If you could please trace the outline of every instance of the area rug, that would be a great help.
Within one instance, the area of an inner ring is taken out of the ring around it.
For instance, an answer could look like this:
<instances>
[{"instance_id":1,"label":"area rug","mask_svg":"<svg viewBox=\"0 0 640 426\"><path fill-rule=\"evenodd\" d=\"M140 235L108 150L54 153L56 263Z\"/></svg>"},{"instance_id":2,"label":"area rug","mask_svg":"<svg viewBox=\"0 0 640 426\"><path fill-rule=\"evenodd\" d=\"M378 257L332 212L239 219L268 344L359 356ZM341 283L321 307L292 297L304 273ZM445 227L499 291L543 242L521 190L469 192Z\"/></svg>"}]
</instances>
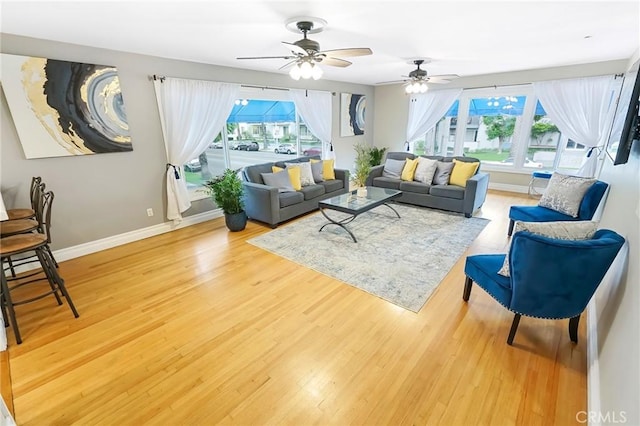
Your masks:
<instances>
[{"instance_id":1,"label":"area rug","mask_svg":"<svg viewBox=\"0 0 640 426\"><path fill-rule=\"evenodd\" d=\"M480 218L467 218L463 215L398 204L393 204L402 218L397 217L388 207L382 206L362 214L346 226L353 232L357 240L356 244L344 229L334 225L330 225L318 231L327 221L319 212L312 214L248 241L254 245L307 267L335 278L413 312L418 312L451 268L489 222L489 220ZM348 215L329 210L330 218L339 219Z\"/></svg>"}]
</instances>

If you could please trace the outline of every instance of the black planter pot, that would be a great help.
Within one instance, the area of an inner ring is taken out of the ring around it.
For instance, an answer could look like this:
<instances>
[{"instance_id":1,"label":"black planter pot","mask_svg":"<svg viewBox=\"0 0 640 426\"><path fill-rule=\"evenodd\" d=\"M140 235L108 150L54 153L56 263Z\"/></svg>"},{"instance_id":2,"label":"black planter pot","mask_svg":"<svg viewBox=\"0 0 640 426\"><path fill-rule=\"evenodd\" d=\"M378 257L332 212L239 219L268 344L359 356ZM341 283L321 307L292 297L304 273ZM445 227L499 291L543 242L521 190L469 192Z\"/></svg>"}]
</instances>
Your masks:
<instances>
[{"instance_id":1,"label":"black planter pot","mask_svg":"<svg viewBox=\"0 0 640 426\"><path fill-rule=\"evenodd\" d=\"M240 231L244 230L246 226L247 220L247 216L245 211L231 214L225 214L225 223L228 229L233 232Z\"/></svg>"}]
</instances>

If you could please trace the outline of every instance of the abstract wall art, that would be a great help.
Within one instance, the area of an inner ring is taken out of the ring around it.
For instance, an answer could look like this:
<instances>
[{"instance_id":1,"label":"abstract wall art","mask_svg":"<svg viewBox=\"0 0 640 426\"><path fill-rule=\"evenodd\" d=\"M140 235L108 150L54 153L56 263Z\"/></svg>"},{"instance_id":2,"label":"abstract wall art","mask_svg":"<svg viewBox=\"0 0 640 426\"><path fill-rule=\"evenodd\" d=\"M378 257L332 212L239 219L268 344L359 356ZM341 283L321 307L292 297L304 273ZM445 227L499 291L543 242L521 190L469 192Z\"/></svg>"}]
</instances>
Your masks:
<instances>
[{"instance_id":1,"label":"abstract wall art","mask_svg":"<svg viewBox=\"0 0 640 426\"><path fill-rule=\"evenodd\" d=\"M133 151L126 114L116 67L14 55L1 54L2 87L25 155L27 159Z\"/></svg>"},{"instance_id":2,"label":"abstract wall art","mask_svg":"<svg viewBox=\"0 0 640 426\"><path fill-rule=\"evenodd\" d=\"M341 101L340 114L341 118L340 123L340 135L344 137L346 136L363 135L365 126L365 117L366 99L365 95L341 93Z\"/></svg>"}]
</instances>

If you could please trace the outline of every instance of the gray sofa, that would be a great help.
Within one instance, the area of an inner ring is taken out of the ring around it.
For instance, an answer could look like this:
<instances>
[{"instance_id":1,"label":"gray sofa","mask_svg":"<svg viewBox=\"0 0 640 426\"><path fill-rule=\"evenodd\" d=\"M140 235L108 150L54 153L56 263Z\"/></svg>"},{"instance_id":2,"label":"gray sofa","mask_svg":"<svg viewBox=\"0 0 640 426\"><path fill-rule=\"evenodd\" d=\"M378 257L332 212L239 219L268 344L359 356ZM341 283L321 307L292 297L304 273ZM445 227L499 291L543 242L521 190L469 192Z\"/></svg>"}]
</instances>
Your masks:
<instances>
[{"instance_id":1,"label":"gray sofa","mask_svg":"<svg viewBox=\"0 0 640 426\"><path fill-rule=\"evenodd\" d=\"M485 200L489 181L489 174L478 171L466 183L466 187L451 185L428 185L424 183L415 181L404 181L400 179L383 176L384 164L373 167L367 179L367 185L394 189L403 191L402 196L394 201L462 213L467 217L471 217L476 210L481 207ZM479 162L477 158L467 157L457 157L423 156L427 158L446 162L450 162L454 159L465 162ZM406 152L389 152L385 158L397 160L414 159L416 155Z\"/></svg>"},{"instance_id":2,"label":"gray sofa","mask_svg":"<svg viewBox=\"0 0 640 426\"><path fill-rule=\"evenodd\" d=\"M248 166L242 170L244 192L245 210L249 218L269 224L273 228L282 222L317 209L319 201L338 195L347 193L349 186L349 170L335 169L335 179L326 181L303 187L300 191L290 192L279 192L278 188L265 185L260 173L271 173L273 165L284 168L284 161L279 161ZM297 162L307 162L311 159L321 159L318 155L287 160L288 163Z\"/></svg>"}]
</instances>

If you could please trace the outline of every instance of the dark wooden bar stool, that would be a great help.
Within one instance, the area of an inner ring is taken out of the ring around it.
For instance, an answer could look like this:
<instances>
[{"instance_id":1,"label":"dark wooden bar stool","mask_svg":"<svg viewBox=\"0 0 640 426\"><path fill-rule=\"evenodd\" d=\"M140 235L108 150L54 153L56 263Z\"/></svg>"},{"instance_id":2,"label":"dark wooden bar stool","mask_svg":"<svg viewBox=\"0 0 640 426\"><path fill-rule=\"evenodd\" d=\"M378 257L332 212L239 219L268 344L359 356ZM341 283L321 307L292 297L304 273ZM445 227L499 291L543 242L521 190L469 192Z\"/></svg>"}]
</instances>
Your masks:
<instances>
[{"instance_id":1,"label":"dark wooden bar stool","mask_svg":"<svg viewBox=\"0 0 640 426\"><path fill-rule=\"evenodd\" d=\"M7 320L11 323L18 345L22 342L16 318L14 306L30 303L51 295L55 297L58 305L62 305L60 294L65 298L73 314L76 319L79 315L65 286L64 280L59 275L52 257L49 253L47 235L50 227L51 209L54 196L52 191L42 194L42 207L44 228L45 232L36 232L19 234L0 238L0 265L2 272L0 290L1 297L0 302L5 322L5 328L8 324ZM13 256L28 254L33 251L40 264L45 277L41 279L24 281L19 278L12 281L17 283L10 286L5 274L4 263ZM24 300L14 301L11 294L13 290L28 284L39 282L45 279L49 282L49 289L42 293Z\"/></svg>"},{"instance_id":2,"label":"dark wooden bar stool","mask_svg":"<svg viewBox=\"0 0 640 426\"><path fill-rule=\"evenodd\" d=\"M8 209L7 212L8 217L8 221L23 219L31 219L35 218L36 214L36 204L38 196L39 195L35 192L42 181L41 177L33 177L31 183L30 192L31 208L22 208Z\"/></svg>"}]
</instances>

